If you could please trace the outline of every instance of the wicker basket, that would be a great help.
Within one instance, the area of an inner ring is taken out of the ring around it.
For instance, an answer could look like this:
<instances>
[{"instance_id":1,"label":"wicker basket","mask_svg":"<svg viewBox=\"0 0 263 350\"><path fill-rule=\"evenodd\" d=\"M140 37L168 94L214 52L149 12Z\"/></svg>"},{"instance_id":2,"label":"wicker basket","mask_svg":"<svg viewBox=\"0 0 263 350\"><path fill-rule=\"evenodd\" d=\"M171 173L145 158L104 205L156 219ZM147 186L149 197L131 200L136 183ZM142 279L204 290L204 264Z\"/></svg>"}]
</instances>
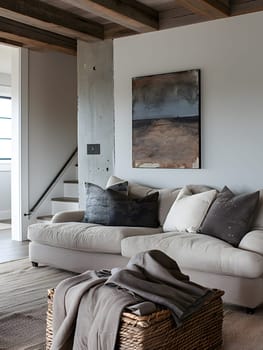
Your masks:
<instances>
[{"instance_id":1,"label":"wicker basket","mask_svg":"<svg viewBox=\"0 0 263 350\"><path fill-rule=\"evenodd\" d=\"M216 350L221 348L222 344L223 307L221 296L225 293L218 290L214 290L210 297L200 309L184 321L183 325L177 328L176 327L169 310L165 309L146 316L137 316L131 313L123 312L120 325L117 342L116 349L121 350ZM54 289L48 290L48 309L47 313L46 344L46 349L50 350L52 342L52 325L53 313L52 313Z\"/></svg>"}]
</instances>

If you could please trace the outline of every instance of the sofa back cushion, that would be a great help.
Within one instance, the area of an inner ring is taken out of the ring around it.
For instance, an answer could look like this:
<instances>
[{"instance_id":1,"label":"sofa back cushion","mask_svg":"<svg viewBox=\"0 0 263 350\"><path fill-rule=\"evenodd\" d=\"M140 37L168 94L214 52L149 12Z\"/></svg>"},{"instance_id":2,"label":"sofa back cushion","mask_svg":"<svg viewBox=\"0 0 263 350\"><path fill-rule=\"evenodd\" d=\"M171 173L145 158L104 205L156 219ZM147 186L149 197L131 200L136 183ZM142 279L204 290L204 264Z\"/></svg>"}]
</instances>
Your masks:
<instances>
[{"instance_id":1,"label":"sofa back cushion","mask_svg":"<svg viewBox=\"0 0 263 350\"><path fill-rule=\"evenodd\" d=\"M180 191L180 189L176 188L175 189L169 188L157 189L159 188L154 188L139 184L132 182L133 183L129 183L129 196L133 198L141 198L145 196L153 193L157 191L159 192L159 212L158 214L160 225L163 226L164 222L169 211L177 196Z\"/></svg>"},{"instance_id":2,"label":"sofa back cushion","mask_svg":"<svg viewBox=\"0 0 263 350\"><path fill-rule=\"evenodd\" d=\"M141 198L153 193L157 191L159 192L159 214L158 214L160 225L163 226L165 220L170 209L172 205L176 199L181 189L180 187L174 188L156 188L144 185L129 181L128 186L128 195L132 198ZM211 190L212 188L208 186L202 185L193 185L189 184L188 187L190 191L194 194ZM107 183L106 188L107 188L117 183L125 182L127 181L115 176L110 176Z\"/></svg>"},{"instance_id":3,"label":"sofa back cushion","mask_svg":"<svg viewBox=\"0 0 263 350\"><path fill-rule=\"evenodd\" d=\"M86 207L84 219L85 222L105 225L110 226L130 226L153 227L159 227L158 212L158 192L153 193L140 199L131 198L124 194L111 189L116 185L111 186L111 188L105 190L94 184L86 183Z\"/></svg>"},{"instance_id":4,"label":"sofa back cushion","mask_svg":"<svg viewBox=\"0 0 263 350\"><path fill-rule=\"evenodd\" d=\"M157 191L159 192L159 211L158 216L161 227L162 226L169 210L171 206L176 198L180 190L179 188L174 189L170 189L166 188L162 189L159 189L144 185L133 182L128 182L128 196L135 199L142 198L153 193ZM125 182L125 180L115 176L111 176L106 184L106 188L115 184Z\"/></svg>"},{"instance_id":5,"label":"sofa back cushion","mask_svg":"<svg viewBox=\"0 0 263 350\"><path fill-rule=\"evenodd\" d=\"M159 221L161 226L163 226L168 213L170 209L177 197L181 189L182 188L154 188L132 182L129 182L128 189L129 187L129 195L133 198L139 198L157 191L159 192ZM189 190L194 194L211 190L212 188L208 186L202 185L188 185Z\"/></svg>"},{"instance_id":6,"label":"sofa back cushion","mask_svg":"<svg viewBox=\"0 0 263 350\"><path fill-rule=\"evenodd\" d=\"M177 198L171 207L169 211L165 221L163 227L164 232L174 231L185 232L196 232L200 226L210 206L216 195L217 191L215 190L211 190L195 194L191 190L187 185L179 193Z\"/></svg>"},{"instance_id":7,"label":"sofa back cushion","mask_svg":"<svg viewBox=\"0 0 263 350\"><path fill-rule=\"evenodd\" d=\"M165 188L159 190L159 218L160 224L162 227L164 223L168 213L172 205L176 199L180 191L180 189L171 189Z\"/></svg>"}]
</instances>

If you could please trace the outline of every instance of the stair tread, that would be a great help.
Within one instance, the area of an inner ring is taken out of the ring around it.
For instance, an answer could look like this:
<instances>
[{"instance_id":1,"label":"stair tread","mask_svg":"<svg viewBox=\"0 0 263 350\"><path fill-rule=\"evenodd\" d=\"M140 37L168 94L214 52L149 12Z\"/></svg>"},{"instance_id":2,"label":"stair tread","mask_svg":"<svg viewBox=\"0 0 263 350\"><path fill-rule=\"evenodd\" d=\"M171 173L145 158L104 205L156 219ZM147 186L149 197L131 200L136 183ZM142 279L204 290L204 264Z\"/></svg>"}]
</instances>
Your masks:
<instances>
[{"instance_id":1,"label":"stair tread","mask_svg":"<svg viewBox=\"0 0 263 350\"><path fill-rule=\"evenodd\" d=\"M50 199L53 201L66 202L74 202L78 203L79 201L80 200L76 197L58 197Z\"/></svg>"},{"instance_id":2,"label":"stair tread","mask_svg":"<svg viewBox=\"0 0 263 350\"><path fill-rule=\"evenodd\" d=\"M64 183L69 184L78 184L78 180L68 180L64 181Z\"/></svg>"},{"instance_id":3,"label":"stair tread","mask_svg":"<svg viewBox=\"0 0 263 350\"><path fill-rule=\"evenodd\" d=\"M50 221L52 219L53 215L46 215L42 216L38 216L37 219L39 220L43 220Z\"/></svg>"}]
</instances>

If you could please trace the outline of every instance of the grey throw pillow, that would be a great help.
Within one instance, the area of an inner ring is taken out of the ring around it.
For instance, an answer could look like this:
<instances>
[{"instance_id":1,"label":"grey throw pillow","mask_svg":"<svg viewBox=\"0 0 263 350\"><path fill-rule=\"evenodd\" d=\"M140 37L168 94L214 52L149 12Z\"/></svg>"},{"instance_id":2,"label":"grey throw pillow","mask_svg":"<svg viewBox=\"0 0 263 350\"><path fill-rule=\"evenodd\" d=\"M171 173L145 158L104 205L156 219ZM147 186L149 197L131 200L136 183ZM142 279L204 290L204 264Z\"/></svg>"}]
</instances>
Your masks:
<instances>
[{"instance_id":1,"label":"grey throw pillow","mask_svg":"<svg viewBox=\"0 0 263 350\"><path fill-rule=\"evenodd\" d=\"M259 191L253 193L238 195L234 195L230 189L225 186L222 191L218 193L217 197L211 206L198 232L216 237L225 241L236 247L243 237L249 230L259 199Z\"/></svg>"},{"instance_id":2,"label":"grey throw pillow","mask_svg":"<svg viewBox=\"0 0 263 350\"><path fill-rule=\"evenodd\" d=\"M128 197L128 196L111 188L105 190L94 184L86 183L86 207L84 219L85 222L94 223L111 226L129 226L152 227L159 227L158 214L158 199L159 193L157 192L144 197L136 199Z\"/></svg>"}]
</instances>

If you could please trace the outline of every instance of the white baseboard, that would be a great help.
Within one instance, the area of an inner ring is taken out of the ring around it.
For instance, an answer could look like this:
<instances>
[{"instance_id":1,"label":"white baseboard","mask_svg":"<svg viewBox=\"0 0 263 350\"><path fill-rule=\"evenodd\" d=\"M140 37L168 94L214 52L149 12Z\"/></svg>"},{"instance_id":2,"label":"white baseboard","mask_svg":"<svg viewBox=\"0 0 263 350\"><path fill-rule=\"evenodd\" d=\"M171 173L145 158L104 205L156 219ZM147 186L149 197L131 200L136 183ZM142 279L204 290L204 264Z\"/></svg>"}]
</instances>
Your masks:
<instances>
[{"instance_id":1,"label":"white baseboard","mask_svg":"<svg viewBox=\"0 0 263 350\"><path fill-rule=\"evenodd\" d=\"M11 218L11 210L0 210L0 220L12 219Z\"/></svg>"}]
</instances>

